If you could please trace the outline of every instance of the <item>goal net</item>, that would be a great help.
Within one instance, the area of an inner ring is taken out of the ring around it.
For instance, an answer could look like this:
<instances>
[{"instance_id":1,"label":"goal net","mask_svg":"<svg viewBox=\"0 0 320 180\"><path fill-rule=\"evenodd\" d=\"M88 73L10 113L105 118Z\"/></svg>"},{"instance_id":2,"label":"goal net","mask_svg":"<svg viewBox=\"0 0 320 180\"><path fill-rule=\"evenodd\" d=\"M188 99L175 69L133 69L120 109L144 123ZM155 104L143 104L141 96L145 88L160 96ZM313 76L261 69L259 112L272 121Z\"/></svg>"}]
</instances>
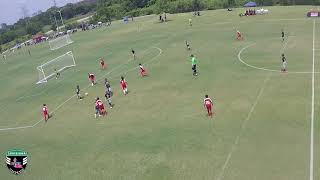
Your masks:
<instances>
[{"instance_id":1,"label":"goal net","mask_svg":"<svg viewBox=\"0 0 320 180\"><path fill-rule=\"evenodd\" d=\"M68 34L65 35L60 37L59 37L55 39L49 41L50 48L51 50L55 50L70 44L73 43L73 42Z\"/></svg>"},{"instance_id":2,"label":"goal net","mask_svg":"<svg viewBox=\"0 0 320 180\"><path fill-rule=\"evenodd\" d=\"M71 67L76 66L74 57L72 52L70 50L69 52L47 62L37 67L37 68L39 75L39 79L37 83L38 84L44 83L47 82L48 79L56 75L56 72L60 72L67 68Z\"/></svg>"}]
</instances>

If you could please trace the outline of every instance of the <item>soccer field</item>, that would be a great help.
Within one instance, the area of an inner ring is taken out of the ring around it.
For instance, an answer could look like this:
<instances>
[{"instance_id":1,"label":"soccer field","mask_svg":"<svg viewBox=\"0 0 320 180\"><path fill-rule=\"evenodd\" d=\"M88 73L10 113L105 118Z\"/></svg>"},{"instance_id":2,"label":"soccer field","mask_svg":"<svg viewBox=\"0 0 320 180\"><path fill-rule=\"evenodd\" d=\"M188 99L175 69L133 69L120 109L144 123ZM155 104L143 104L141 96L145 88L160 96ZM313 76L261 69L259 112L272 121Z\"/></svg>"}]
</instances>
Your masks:
<instances>
[{"instance_id":1,"label":"soccer field","mask_svg":"<svg viewBox=\"0 0 320 180\"><path fill-rule=\"evenodd\" d=\"M239 13L245 11L242 7L231 12L224 10L204 11L200 17L193 17L191 13L168 15L169 22L158 24L158 16L154 15L138 18L127 24L115 22L112 26L74 34L70 37L74 43L54 51L50 50L49 44L45 43L31 47L31 57L22 49L0 63L0 150L4 160L6 151L13 148L22 149L28 152L28 165L24 173L17 176L8 171L4 162L0 170L0 179L51 180L65 179L74 180L104 179L125 180L314 180L320 179L320 103L320 19L306 18L306 12L313 7L307 6L290 7L267 7L269 14L249 17L238 17ZM49 79L47 83L36 85L38 74L36 67L71 50L78 65L61 72L61 77ZM102 79L109 78L114 93L113 100L115 107L108 110L107 117L94 118L94 100L98 95L101 99L104 94ZM215 114L213 118L208 118L202 102L205 94L213 98ZM42 119L41 109L43 102L47 104L53 115L46 124ZM124 75L128 83L129 95L123 96L119 85L120 75ZM190 59L191 53L197 57L199 75L193 78ZM75 86L79 84L83 95L86 91L89 95L80 102L75 96ZM288 64L288 73L281 73L281 53L285 54ZM88 72L95 73L99 81L97 85L91 87L87 77ZM138 69L138 63L143 63L150 76L141 79ZM104 57L107 66L107 70L99 70L99 57ZM241 31L244 37L244 41L235 41L235 30ZM136 50L138 61L132 61L131 48ZM186 51L185 40L190 42L192 51ZM281 28L286 32L286 39L282 43ZM192 18L193 26L189 27L188 18Z\"/></svg>"}]
</instances>

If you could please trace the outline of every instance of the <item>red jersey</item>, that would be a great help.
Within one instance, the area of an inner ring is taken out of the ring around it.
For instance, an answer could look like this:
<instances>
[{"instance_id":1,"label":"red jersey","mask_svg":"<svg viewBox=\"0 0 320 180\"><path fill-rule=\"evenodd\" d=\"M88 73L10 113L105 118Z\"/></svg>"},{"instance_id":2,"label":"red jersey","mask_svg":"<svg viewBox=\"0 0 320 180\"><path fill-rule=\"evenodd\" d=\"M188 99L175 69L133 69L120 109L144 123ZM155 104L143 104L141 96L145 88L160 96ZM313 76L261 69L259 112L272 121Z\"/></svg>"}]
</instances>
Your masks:
<instances>
[{"instance_id":1,"label":"red jersey","mask_svg":"<svg viewBox=\"0 0 320 180\"><path fill-rule=\"evenodd\" d=\"M102 101L101 100L97 100L96 103L96 108L100 109L100 110L104 109L104 106Z\"/></svg>"},{"instance_id":2,"label":"red jersey","mask_svg":"<svg viewBox=\"0 0 320 180\"><path fill-rule=\"evenodd\" d=\"M43 106L42 110L44 114L48 114L48 107L47 106Z\"/></svg>"},{"instance_id":3,"label":"red jersey","mask_svg":"<svg viewBox=\"0 0 320 180\"><path fill-rule=\"evenodd\" d=\"M126 81L124 80L120 80L120 84L122 88L126 88Z\"/></svg>"},{"instance_id":4,"label":"red jersey","mask_svg":"<svg viewBox=\"0 0 320 180\"><path fill-rule=\"evenodd\" d=\"M212 106L213 103L211 99L209 98L205 98L204 101L204 105L208 107L208 106Z\"/></svg>"},{"instance_id":5,"label":"red jersey","mask_svg":"<svg viewBox=\"0 0 320 180\"><path fill-rule=\"evenodd\" d=\"M141 72L145 72L145 68L141 65L139 66L141 71Z\"/></svg>"},{"instance_id":6,"label":"red jersey","mask_svg":"<svg viewBox=\"0 0 320 180\"><path fill-rule=\"evenodd\" d=\"M237 36L241 36L241 35L240 31L235 32L237 33Z\"/></svg>"}]
</instances>

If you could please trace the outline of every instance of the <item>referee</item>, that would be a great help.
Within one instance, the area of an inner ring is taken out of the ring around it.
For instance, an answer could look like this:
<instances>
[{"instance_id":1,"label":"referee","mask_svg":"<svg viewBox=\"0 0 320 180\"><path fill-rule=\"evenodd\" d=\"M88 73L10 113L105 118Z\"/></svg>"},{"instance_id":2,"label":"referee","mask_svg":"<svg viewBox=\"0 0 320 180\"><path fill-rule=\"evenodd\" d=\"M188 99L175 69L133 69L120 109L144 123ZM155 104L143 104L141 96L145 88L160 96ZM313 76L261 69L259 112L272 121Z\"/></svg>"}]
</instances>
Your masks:
<instances>
[{"instance_id":1,"label":"referee","mask_svg":"<svg viewBox=\"0 0 320 180\"><path fill-rule=\"evenodd\" d=\"M196 70L197 66L197 60L193 54L191 56L191 61L193 73L193 76L197 76L197 68Z\"/></svg>"}]
</instances>

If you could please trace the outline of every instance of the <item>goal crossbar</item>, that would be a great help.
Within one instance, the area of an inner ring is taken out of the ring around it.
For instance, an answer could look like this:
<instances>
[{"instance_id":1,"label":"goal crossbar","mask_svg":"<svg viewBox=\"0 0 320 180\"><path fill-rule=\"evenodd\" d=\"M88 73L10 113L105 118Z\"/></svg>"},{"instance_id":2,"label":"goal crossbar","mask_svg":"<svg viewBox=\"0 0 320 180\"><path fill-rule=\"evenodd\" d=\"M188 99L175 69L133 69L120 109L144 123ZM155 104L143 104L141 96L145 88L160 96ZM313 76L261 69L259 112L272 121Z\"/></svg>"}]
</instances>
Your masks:
<instances>
[{"instance_id":1,"label":"goal crossbar","mask_svg":"<svg viewBox=\"0 0 320 180\"><path fill-rule=\"evenodd\" d=\"M39 81L35 84L40 84L46 82L47 82L48 79L55 75L55 71L53 71L53 69L59 72L63 71L64 69L76 66L75 60L73 55L72 51L70 51L66 53L51 60L41 65L36 68L38 70L39 74ZM58 60L64 57L65 56L70 56L71 59L69 59L69 64L57 65L56 65L53 63L60 61ZM49 69L49 73L45 72L44 67L49 66L51 65L49 64L53 64L54 65L50 68Z\"/></svg>"},{"instance_id":2,"label":"goal crossbar","mask_svg":"<svg viewBox=\"0 0 320 180\"><path fill-rule=\"evenodd\" d=\"M49 40L49 45L51 50L56 50L60 48L68 45L72 43L73 43L73 42L68 34L63 36L62 36L55 39ZM59 42L60 40L60 44Z\"/></svg>"}]
</instances>

